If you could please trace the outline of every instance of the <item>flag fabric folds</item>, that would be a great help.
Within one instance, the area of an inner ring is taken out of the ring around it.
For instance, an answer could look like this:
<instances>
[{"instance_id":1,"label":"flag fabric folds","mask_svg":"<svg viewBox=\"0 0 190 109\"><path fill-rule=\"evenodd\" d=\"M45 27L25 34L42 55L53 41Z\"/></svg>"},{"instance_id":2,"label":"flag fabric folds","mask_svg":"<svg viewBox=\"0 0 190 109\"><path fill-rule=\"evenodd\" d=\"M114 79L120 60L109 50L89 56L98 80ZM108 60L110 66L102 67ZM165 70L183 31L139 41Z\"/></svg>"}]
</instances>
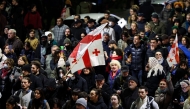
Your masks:
<instances>
[{"instance_id":1,"label":"flag fabric folds","mask_svg":"<svg viewBox=\"0 0 190 109\"><path fill-rule=\"evenodd\" d=\"M178 39L177 34L171 48L167 58L167 61L170 67L179 63L179 52L178 43Z\"/></svg>"},{"instance_id":2,"label":"flag fabric folds","mask_svg":"<svg viewBox=\"0 0 190 109\"><path fill-rule=\"evenodd\" d=\"M72 74L73 73L86 67L90 67L94 66L105 65L105 61L103 49L102 42L101 33L102 29L108 24L103 24L95 29L95 30L91 32L80 41L77 46L76 46L71 54L68 59L70 64L71 70Z\"/></svg>"}]
</instances>

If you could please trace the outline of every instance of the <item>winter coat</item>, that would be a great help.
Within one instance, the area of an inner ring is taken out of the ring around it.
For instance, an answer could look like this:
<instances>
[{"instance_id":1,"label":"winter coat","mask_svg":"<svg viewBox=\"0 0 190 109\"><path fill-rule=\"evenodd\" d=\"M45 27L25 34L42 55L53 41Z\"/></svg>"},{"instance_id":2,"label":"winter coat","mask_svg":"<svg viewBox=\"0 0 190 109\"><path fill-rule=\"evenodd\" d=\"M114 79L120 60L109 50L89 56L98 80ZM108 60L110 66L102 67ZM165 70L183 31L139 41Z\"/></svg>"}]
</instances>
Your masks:
<instances>
[{"instance_id":1,"label":"winter coat","mask_svg":"<svg viewBox=\"0 0 190 109\"><path fill-rule=\"evenodd\" d=\"M88 91L90 91L90 88L91 90L95 82L95 72L90 72L90 74L84 74L83 70L80 75L80 76L86 80L88 88Z\"/></svg>"},{"instance_id":2,"label":"winter coat","mask_svg":"<svg viewBox=\"0 0 190 109\"><path fill-rule=\"evenodd\" d=\"M77 14L79 14L90 13L90 7L92 6L90 6L89 2L83 1L82 2L81 1L77 7Z\"/></svg>"},{"instance_id":3,"label":"winter coat","mask_svg":"<svg viewBox=\"0 0 190 109\"><path fill-rule=\"evenodd\" d=\"M73 27L71 29L71 33L73 33L74 38L75 38L80 41L81 39L81 35L82 33L86 33L85 29L82 27L82 26L77 28Z\"/></svg>"},{"instance_id":4,"label":"winter coat","mask_svg":"<svg viewBox=\"0 0 190 109\"><path fill-rule=\"evenodd\" d=\"M166 32L166 27L164 23L160 21L157 21L159 22L155 25L151 20L150 25L151 27L153 32L156 34L165 34Z\"/></svg>"},{"instance_id":5,"label":"winter coat","mask_svg":"<svg viewBox=\"0 0 190 109\"><path fill-rule=\"evenodd\" d=\"M169 81L168 83L167 81L167 86L168 86L166 90L162 91L161 92L160 88L157 89L155 93L155 98L154 96L155 101L159 106L160 109L168 109L169 104L171 103L174 90L173 85L171 81Z\"/></svg>"},{"instance_id":6,"label":"winter coat","mask_svg":"<svg viewBox=\"0 0 190 109\"><path fill-rule=\"evenodd\" d=\"M169 19L170 15L172 11L171 9L169 10L165 8L161 11L160 17L163 22L167 23L167 22Z\"/></svg>"},{"instance_id":7,"label":"winter coat","mask_svg":"<svg viewBox=\"0 0 190 109\"><path fill-rule=\"evenodd\" d=\"M158 104L155 102L153 97L149 96L147 96L147 102L146 109L159 109ZM137 109L137 105L140 101L140 98L137 98L137 100L133 102L130 109ZM142 105L140 109L144 109L146 108L142 108Z\"/></svg>"},{"instance_id":8,"label":"winter coat","mask_svg":"<svg viewBox=\"0 0 190 109\"><path fill-rule=\"evenodd\" d=\"M119 76L121 72L120 68L116 73L114 77L112 77L113 73L114 72L110 71L108 77L108 82L107 82L112 90L113 88L114 82L117 77L119 77Z\"/></svg>"},{"instance_id":9,"label":"winter coat","mask_svg":"<svg viewBox=\"0 0 190 109\"><path fill-rule=\"evenodd\" d=\"M68 27L68 26L63 24L62 26L57 26L57 25L53 28L51 30L54 34L55 37L54 38L55 41L58 42L60 41L58 40L61 40L64 35L65 30L70 27Z\"/></svg>"},{"instance_id":10,"label":"winter coat","mask_svg":"<svg viewBox=\"0 0 190 109\"><path fill-rule=\"evenodd\" d=\"M128 45L127 42L126 42L121 39L119 40L117 46L118 44L118 48L120 48L123 52Z\"/></svg>"},{"instance_id":11,"label":"winter coat","mask_svg":"<svg viewBox=\"0 0 190 109\"><path fill-rule=\"evenodd\" d=\"M120 104L118 108L119 109L124 109ZM108 108L111 109L115 109L112 107Z\"/></svg>"},{"instance_id":12,"label":"winter coat","mask_svg":"<svg viewBox=\"0 0 190 109\"><path fill-rule=\"evenodd\" d=\"M100 97L99 98L97 102L98 103L94 103L91 101L88 102L87 105L89 108L90 109L107 109L107 105L103 102L106 101L102 99L104 98Z\"/></svg>"},{"instance_id":13,"label":"winter coat","mask_svg":"<svg viewBox=\"0 0 190 109\"><path fill-rule=\"evenodd\" d=\"M131 60L131 67L130 68L134 70L142 70L143 69L144 59L143 57L145 57L145 49L143 45L141 43L141 45L137 47L133 44L132 44L126 48L125 51L125 55L126 59L130 54L132 59Z\"/></svg>"},{"instance_id":14,"label":"winter coat","mask_svg":"<svg viewBox=\"0 0 190 109\"><path fill-rule=\"evenodd\" d=\"M128 87L128 80L131 76L132 75L128 75L128 76L124 78L124 77L121 76L123 75L119 75L115 80L113 86L113 91L115 94L117 90L122 90Z\"/></svg>"},{"instance_id":15,"label":"winter coat","mask_svg":"<svg viewBox=\"0 0 190 109\"><path fill-rule=\"evenodd\" d=\"M147 21L143 20L141 21L137 21L138 31L144 31L144 29L146 22Z\"/></svg>"},{"instance_id":16,"label":"winter coat","mask_svg":"<svg viewBox=\"0 0 190 109\"><path fill-rule=\"evenodd\" d=\"M88 88L86 80L80 76L74 78L76 79L74 80L69 79L67 82L68 86L69 87L73 90L77 88L81 90L82 91L88 92Z\"/></svg>"},{"instance_id":17,"label":"winter coat","mask_svg":"<svg viewBox=\"0 0 190 109\"><path fill-rule=\"evenodd\" d=\"M36 49L39 43L39 40L36 38L32 39L28 38L24 41L27 42L29 42L33 50L37 50Z\"/></svg>"},{"instance_id":18,"label":"winter coat","mask_svg":"<svg viewBox=\"0 0 190 109\"><path fill-rule=\"evenodd\" d=\"M40 16L39 12L28 12L25 17L24 20L24 26L28 29L37 29L42 28L41 16Z\"/></svg>"},{"instance_id":19,"label":"winter coat","mask_svg":"<svg viewBox=\"0 0 190 109\"><path fill-rule=\"evenodd\" d=\"M130 107L135 100L139 97L138 92L138 87L137 87L133 90L132 90L128 88L127 88L123 90L122 91L121 95L122 105L125 109L130 109Z\"/></svg>"},{"instance_id":20,"label":"winter coat","mask_svg":"<svg viewBox=\"0 0 190 109\"><path fill-rule=\"evenodd\" d=\"M12 39L7 39L6 42L7 45L12 45L12 48L17 55L18 56L19 56L21 51L23 47L23 43L22 42L19 38L19 37L16 36Z\"/></svg>"}]
</instances>

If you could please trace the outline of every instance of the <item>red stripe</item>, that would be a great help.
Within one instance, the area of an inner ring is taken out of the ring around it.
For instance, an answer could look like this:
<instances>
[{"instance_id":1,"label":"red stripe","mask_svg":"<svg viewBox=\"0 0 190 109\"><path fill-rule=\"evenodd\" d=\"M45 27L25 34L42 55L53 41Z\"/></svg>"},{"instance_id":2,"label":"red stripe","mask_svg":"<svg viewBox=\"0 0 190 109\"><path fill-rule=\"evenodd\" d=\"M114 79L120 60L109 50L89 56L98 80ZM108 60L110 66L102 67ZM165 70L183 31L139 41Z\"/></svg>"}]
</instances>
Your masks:
<instances>
[{"instance_id":1,"label":"red stripe","mask_svg":"<svg viewBox=\"0 0 190 109\"><path fill-rule=\"evenodd\" d=\"M85 67L91 67L91 63L90 58L88 51L88 49L87 49L84 54L82 58L84 63Z\"/></svg>"}]
</instances>

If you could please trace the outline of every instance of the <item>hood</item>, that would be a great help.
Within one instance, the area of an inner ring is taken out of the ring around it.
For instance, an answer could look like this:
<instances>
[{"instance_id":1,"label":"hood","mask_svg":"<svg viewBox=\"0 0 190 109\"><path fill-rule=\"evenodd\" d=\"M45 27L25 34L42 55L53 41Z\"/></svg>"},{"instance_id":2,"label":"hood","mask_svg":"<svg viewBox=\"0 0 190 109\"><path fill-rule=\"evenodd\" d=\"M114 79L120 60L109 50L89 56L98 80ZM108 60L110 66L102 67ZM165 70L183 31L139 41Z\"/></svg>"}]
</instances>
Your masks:
<instances>
[{"instance_id":1,"label":"hood","mask_svg":"<svg viewBox=\"0 0 190 109\"><path fill-rule=\"evenodd\" d=\"M54 39L54 34L51 32L50 31L46 31L45 34L45 36L49 36L47 35L52 34L52 39Z\"/></svg>"}]
</instances>

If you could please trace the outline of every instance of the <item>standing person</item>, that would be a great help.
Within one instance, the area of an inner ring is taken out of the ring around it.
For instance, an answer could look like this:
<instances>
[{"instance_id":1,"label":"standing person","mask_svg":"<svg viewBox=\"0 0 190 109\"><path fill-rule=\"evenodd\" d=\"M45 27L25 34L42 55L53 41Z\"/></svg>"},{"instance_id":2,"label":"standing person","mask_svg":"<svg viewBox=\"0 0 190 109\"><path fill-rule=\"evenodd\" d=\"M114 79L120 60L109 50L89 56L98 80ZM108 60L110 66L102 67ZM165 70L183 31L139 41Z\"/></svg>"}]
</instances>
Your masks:
<instances>
[{"instance_id":1,"label":"standing person","mask_svg":"<svg viewBox=\"0 0 190 109\"><path fill-rule=\"evenodd\" d=\"M160 80L164 79L166 74L165 73L164 69L163 69L162 65L159 64L158 60L154 57L150 57L147 65L146 66L145 70L148 71L147 76L146 87L149 89L148 93L150 96L154 96L155 94L155 92L159 85ZM155 84L152 84L153 83Z\"/></svg>"},{"instance_id":2,"label":"standing person","mask_svg":"<svg viewBox=\"0 0 190 109\"><path fill-rule=\"evenodd\" d=\"M107 108L106 104L105 104L103 99L101 95L101 91L98 89L92 89L90 92L89 98L91 99L89 100L88 105L90 109L107 109Z\"/></svg>"},{"instance_id":3,"label":"standing person","mask_svg":"<svg viewBox=\"0 0 190 109\"><path fill-rule=\"evenodd\" d=\"M8 45L11 45L11 49L14 50L14 54L15 52L17 56L19 56L21 51L23 47L23 43L22 42L19 38L20 37L16 36L16 30L12 29L11 28L8 32L8 38L5 43Z\"/></svg>"},{"instance_id":4,"label":"standing person","mask_svg":"<svg viewBox=\"0 0 190 109\"><path fill-rule=\"evenodd\" d=\"M64 35L64 31L68 28L70 28L68 26L64 24L64 22L62 18L57 18L57 23L56 21L57 25L56 26L51 29L51 30L53 33L55 37L54 38L55 41L58 42L60 41L58 40L62 40L61 39Z\"/></svg>"},{"instance_id":5,"label":"standing person","mask_svg":"<svg viewBox=\"0 0 190 109\"><path fill-rule=\"evenodd\" d=\"M131 61L130 63L127 59L126 63L131 65L130 67L132 74L132 76L136 77L137 79L138 77L139 83L141 86L142 84L142 77L143 71L144 67L143 69L144 63L143 65L145 58L144 60L145 54L145 49L143 45L142 43L141 45L141 38L140 36L136 34L134 37L133 42L133 44L132 44L126 48L125 53L125 57L128 58L129 58L130 54L131 56Z\"/></svg>"},{"instance_id":6,"label":"standing person","mask_svg":"<svg viewBox=\"0 0 190 109\"><path fill-rule=\"evenodd\" d=\"M81 0L81 1L77 7L76 12L78 14L90 13L91 7L90 3L86 0Z\"/></svg>"},{"instance_id":7,"label":"standing person","mask_svg":"<svg viewBox=\"0 0 190 109\"><path fill-rule=\"evenodd\" d=\"M46 99L45 98L43 91L43 89L41 88L36 88L35 92L34 90L34 94L35 94L33 99L31 100L29 104L28 109L50 109L50 107Z\"/></svg>"},{"instance_id":8,"label":"standing person","mask_svg":"<svg viewBox=\"0 0 190 109\"><path fill-rule=\"evenodd\" d=\"M35 51L39 43L38 37L37 39L36 37L34 28L33 30L32 28L29 32L29 37L25 39L25 42L29 42L30 44L30 45L34 51Z\"/></svg>"},{"instance_id":9,"label":"standing person","mask_svg":"<svg viewBox=\"0 0 190 109\"><path fill-rule=\"evenodd\" d=\"M34 4L33 3L30 7L30 10L26 15L24 19L24 25L28 30L29 32L29 30L34 29L35 31L35 35L39 40L39 32L37 31L41 30L42 26L41 17L38 11L37 10L37 6Z\"/></svg>"},{"instance_id":10,"label":"standing person","mask_svg":"<svg viewBox=\"0 0 190 109\"><path fill-rule=\"evenodd\" d=\"M121 104L121 100L119 95L117 94L113 94L111 97L111 107L108 109L123 109L122 105Z\"/></svg>"},{"instance_id":11,"label":"standing person","mask_svg":"<svg viewBox=\"0 0 190 109\"><path fill-rule=\"evenodd\" d=\"M22 107L24 109L28 107L30 101L34 96L34 94L30 88L29 88L31 83L30 78L26 77L24 77L23 79L22 77L21 84L22 89L21 89L16 92L15 93L14 95L20 98L19 103Z\"/></svg>"},{"instance_id":12,"label":"standing person","mask_svg":"<svg viewBox=\"0 0 190 109\"><path fill-rule=\"evenodd\" d=\"M82 32L83 33L87 34L86 33L86 32L84 28L83 29L83 24L82 20L78 19L79 20L76 20L71 28L71 32L73 33L74 38L76 38L79 42L82 38L81 37Z\"/></svg>"},{"instance_id":13,"label":"standing person","mask_svg":"<svg viewBox=\"0 0 190 109\"><path fill-rule=\"evenodd\" d=\"M130 109L159 109L158 104L155 102L153 97L147 95L148 93L148 88L143 86L139 87L139 91L138 89L139 94L139 98L135 99L137 100L133 102Z\"/></svg>"}]
</instances>

